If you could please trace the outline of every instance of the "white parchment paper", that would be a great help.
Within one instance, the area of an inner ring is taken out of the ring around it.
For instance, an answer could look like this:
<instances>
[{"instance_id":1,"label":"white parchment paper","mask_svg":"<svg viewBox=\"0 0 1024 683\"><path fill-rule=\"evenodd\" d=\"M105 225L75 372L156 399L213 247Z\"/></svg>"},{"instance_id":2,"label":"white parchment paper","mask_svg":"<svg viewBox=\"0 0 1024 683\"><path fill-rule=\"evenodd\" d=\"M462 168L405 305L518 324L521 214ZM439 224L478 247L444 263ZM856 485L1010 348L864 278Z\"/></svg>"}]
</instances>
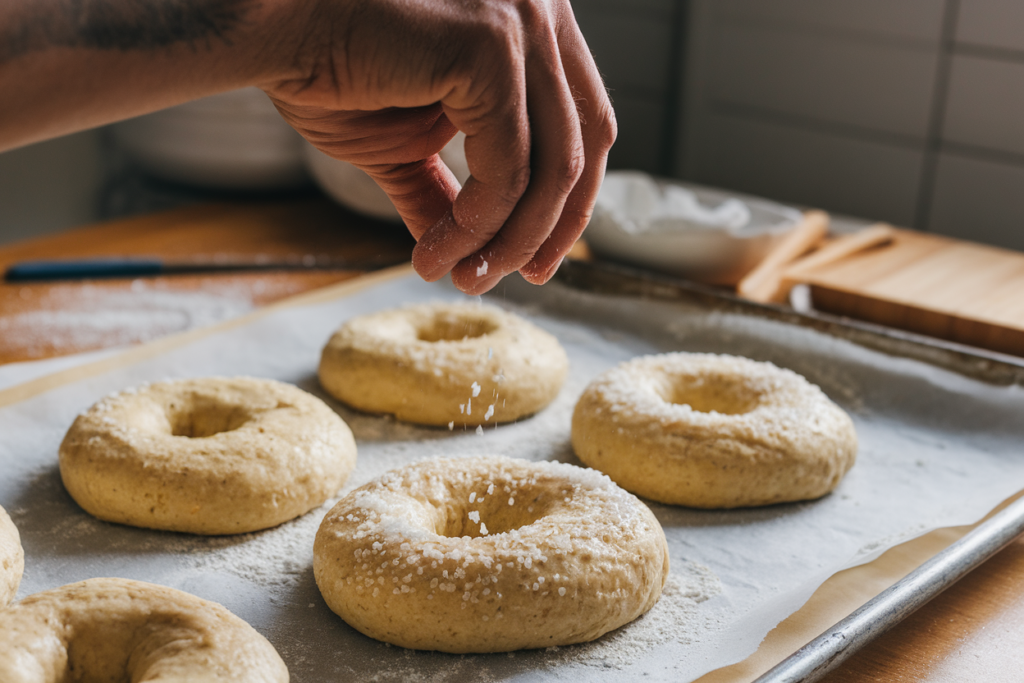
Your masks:
<instances>
[{"instance_id":1,"label":"white parchment paper","mask_svg":"<svg viewBox=\"0 0 1024 683\"><path fill-rule=\"evenodd\" d=\"M872 559L891 546L935 528L974 522L1007 496L1024 487L1024 391L1019 387L994 387L910 360L886 356L821 334L747 316L710 313L680 304L593 295L553 284L538 288L511 280L487 300L519 312L558 336L571 358L570 377L556 401L540 414L512 425L486 428L482 433L419 428L348 410L323 396L314 377L321 347L335 327L351 316L412 302L463 298L447 284L425 284L411 275L323 304L280 311L141 363L57 389L0 411L0 501L18 525L26 552L26 571L19 596L96 576L119 576L168 585L220 602L268 637L284 658L295 681L375 680L469 681L494 680L689 680L749 656L772 627L801 606L820 583L839 570ZM328 505L273 530L240 536L210 538L138 529L100 522L81 511L63 490L57 467L57 448L74 415L108 393L144 382L176 377L248 374L291 382L326 399L353 428L360 451L347 491L396 466L431 455L499 454L577 463L569 445L570 413L582 389L599 372L637 354L668 350L714 351L770 360L807 376L853 415L861 443L858 463L834 493L818 501L739 511L698 511L652 504L669 540L673 572L664 598L648 615L592 644L510 654L459 656L408 651L373 641L348 628L322 601L312 576L312 539Z\"/></svg>"}]
</instances>

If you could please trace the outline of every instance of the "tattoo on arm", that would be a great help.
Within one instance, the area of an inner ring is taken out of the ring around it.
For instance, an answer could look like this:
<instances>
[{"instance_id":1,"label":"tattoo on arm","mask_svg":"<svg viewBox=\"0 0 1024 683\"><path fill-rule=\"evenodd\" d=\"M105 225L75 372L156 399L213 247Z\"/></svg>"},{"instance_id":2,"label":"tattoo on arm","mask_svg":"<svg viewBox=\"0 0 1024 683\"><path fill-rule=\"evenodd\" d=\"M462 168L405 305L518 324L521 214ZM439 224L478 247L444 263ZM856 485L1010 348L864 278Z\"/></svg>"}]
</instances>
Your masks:
<instances>
[{"instance_id":1,"label":"tattoo on arm","mask_svg":"<svg viewBox=\"0 0 1024 683\"><path fill-rule=\"evenodd\" d=\"M245 16L258 0L21 0L25 10L17 12L0 26L0 64L26 53L53 47L62 47L125 51L155 49L185 42L194 49L201 46L209 47L214 40L230 44L230 31L244 22Z\"/></svg>"}]
</instances>

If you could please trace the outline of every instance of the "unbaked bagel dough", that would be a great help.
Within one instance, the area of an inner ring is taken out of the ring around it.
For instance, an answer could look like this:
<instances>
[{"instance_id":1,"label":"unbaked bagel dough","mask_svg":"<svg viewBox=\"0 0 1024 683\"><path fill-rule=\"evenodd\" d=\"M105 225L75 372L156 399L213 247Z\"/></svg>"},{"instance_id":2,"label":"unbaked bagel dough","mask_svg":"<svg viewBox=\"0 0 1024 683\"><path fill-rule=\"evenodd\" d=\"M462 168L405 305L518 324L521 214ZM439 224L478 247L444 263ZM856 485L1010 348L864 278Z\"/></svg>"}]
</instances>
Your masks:
<instances>
[{"instance_id":1,"label":"unbaked bagel dough","mask_svg":"<svg viewBox=\"0 0 1024 683\"><path fill-rule=\"evenodd\" d=\"M566 464L493 457L473 457L461 459L434 459L397 469L347 495L325 516L314 543L314 575L327 604L351 626L371 637L408 648L461 653L507 651L587 642L627 623L648 611L658 600L670 566L665 537L659 522L644 504L598 472Z\"/></svg>"},{"instance_id":2,"label":"unbaked bagel dough","mask_svg":"<svg viewBox=\"0 0 1024 683\"><path fill-rule=\"evenodd\" d=\"M428 425L471 426L507 422L538 412L555 398L568 372L568 358L555 337L520 317L490 305L437 303L410 306L353 318L336 331L323 350L319 371L320 380L327 392L348 405L367 412L392 414L401 420Z\"/></svg>"},{"instance_id":3,"label":"unbaked bagel dough","mask_svg":"<svg viewBox=\"0 0 1024 683\"><path fill-rule=\"evenodd\" d=\"M357 447L346 423L319 399L291 385L271 380L240 377L191 379L162 382L124 391L101 400L75 420L60 447L60 471L66 489L80 506L99 519L136 526L202 534L235 534L272 527L317 507L339 490L355 465Z\"/></svg>"},{"instance_id":4,"label":"unbaked bagel dough","mask_svg":"<svg viewBox=\"0 0 1024 683\"><path fill-rule=\"evenodd\" d=\"M24 569L24 553L21 545L18 530L4 509L0 506L0 610L9 603L16 595Z\"/></svg>"},{"instance_id":5,"label":"unbaked bagel dough","mask_svg":"<svg viewBox=\"0 0 1024 683\"><path fill-rule=\"evenodd\" d=\"M170 588L137 581L99 577L31 595L4 611L0 623L0 681L7 683L54 683L66 681L118 681L174 683L288 683L288 670L272 645L249 625L218 604Z\"/></svg>"},{"instance_id":6,"label":"unbaked bagel dough","mask_svg":"<svg viewBox=\"0 0 1024 683\"><path fill-rule=\"evenodd\" d=\"M577 403L572 421L572 444L582 462L604 472L629 491L660 502L703 508L731 508L819 498L832 490L856 461L857 439L852 420L816 386L794 372L766 363L727 355L672 353L636 358L602 374L589 385Z\"/></svg>"}]
</instances>

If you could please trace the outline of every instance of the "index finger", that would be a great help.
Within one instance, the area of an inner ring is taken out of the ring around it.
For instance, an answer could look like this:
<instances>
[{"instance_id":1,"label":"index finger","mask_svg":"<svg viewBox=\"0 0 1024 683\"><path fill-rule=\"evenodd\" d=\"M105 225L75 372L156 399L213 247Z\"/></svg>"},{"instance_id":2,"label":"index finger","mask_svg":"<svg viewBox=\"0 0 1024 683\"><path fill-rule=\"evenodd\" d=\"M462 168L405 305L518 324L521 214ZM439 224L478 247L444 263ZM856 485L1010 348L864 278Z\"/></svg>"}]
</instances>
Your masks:
<instances>
[{"instance_id":1,"label":"index finger","mask_svg":"<svg viewBox=\"0 0 1024 683\"><path fill-rule=\"evenodd\" d=\"M508 49L495 56L499 63L477 63L465 86L454 90L442 103L449 120L466 134L466 158L472 173L456 199L449 214L423 233L413 253L413 264L419 274L427 281L439 279L461 260L477 251L489 241L506 222L530 181L530 131L526 105L526 91L521 44L508 44Z\"/></svg>"}]
</instances>

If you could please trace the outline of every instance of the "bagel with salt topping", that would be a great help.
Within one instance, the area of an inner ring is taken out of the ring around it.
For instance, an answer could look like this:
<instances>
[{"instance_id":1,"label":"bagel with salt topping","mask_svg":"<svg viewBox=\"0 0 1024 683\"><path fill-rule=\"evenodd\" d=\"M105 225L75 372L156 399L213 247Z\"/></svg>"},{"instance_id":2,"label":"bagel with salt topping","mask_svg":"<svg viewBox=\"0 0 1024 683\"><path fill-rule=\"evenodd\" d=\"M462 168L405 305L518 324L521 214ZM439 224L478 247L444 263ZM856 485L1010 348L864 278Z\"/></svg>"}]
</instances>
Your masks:
<instances>
[{"instance_id":1,"label":"bagel with salt topping","mask_svg":"<svg viewBox=\"0 0 1024 683\"><path fill-rule=\"evenodd\" d=\"M4 611L0 624L0 680L13 683L56 681L155 681L170 683L288 683L288 670L271 644L251 627L222 606L175 589L126 579L96 578L31 595Z\"/></svg>"},{"instance_id":2,"label":"bagel with salt topping","mask_svg":"<svg viewBox=\"0 0 1024 683\"><path fill-rule=\"evenodd\" d=\"M21 580L24 568L24 554L17 528L4 509L0 506L0 608L2 608L12 600L16 594Z\"/></svg>"},{"instance_id":3,"label":"bagel with salt topping","mask_svg":"<svg viewBox=\"0 0 1024 683\"><path fill-rule=\"evenodd\" d=\"M345 322L331 337L322 352L319 373L320 382L327 392L350 407L370 413L391 414L404 421L435 426L472 426L509 422L540 411L556 397L568 372L567 355L554 336L518 316L489 305L457 303L436 303L409 306L357 317Z\"/></svg>"},{"instance_id":4,"label":"bagel with salt topping","mask_svg":"<svg viewBox=\"0 0 1024 683\"><path fill-rule=\"evenodd\" d=\"M270 380L240 377L188 379L152 384L108 396L77 417L60 446L60 472L67 491L84 510L101 519L134 526L202 534L235 534L273 527L317 507L339 490L356 464L356 446L351 432L342 419L319 399L291 385Z\"/></svg>"},{"instance_id":5,"label":"bagel with salt topping","mask_svg":"<svg viewBox=\"0 0 1024 683\"><path fill-rule=\"evenodd\" d=\"M314 577L329 607L354 628L371 637L408 648L458 653L506 651L589 642L647 612L658 600L670 566L665 537L659 522L644 504L598 472L562 463L536 462L499 457L472 457L461 459L435 459L396 469L345 496L325 517L314 542Z\"/></svg>"},{"instance_id":6,"label":"bagel with salt topping","mask_svg":"<svg viewBox=\"0 0 1024 683\"><path fill-rule=\"evenodd\" d=\"M727 355L671 353L634 358L602 374L587 387L575 407L572 423L572 445L581 461L603 472L631 492L659 502L701 508L734 508L819 498L834 489L856 460L857 438L851 418L814 385L796 373L767 363Z\"/></svg>"}]
</instances>

